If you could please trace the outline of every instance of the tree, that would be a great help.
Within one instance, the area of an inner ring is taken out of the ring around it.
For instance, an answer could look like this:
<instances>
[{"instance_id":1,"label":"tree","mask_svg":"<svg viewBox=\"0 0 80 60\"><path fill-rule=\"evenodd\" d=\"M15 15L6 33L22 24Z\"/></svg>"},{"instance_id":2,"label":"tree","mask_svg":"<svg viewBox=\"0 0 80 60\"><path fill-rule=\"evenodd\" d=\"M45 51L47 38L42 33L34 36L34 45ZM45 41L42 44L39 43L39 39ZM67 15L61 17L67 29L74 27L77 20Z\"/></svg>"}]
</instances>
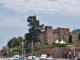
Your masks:
<instances>
[{"instance_id":1,"label":"tree","mask_svg":"<svg viewBox=\"0 0 80 60\"><path fill-rule=\"evenodd\" d=\"M69 35L69 43L72 43L72 35Z\"/></svg>"},{"instance_id":2,"label":"tree","mask_svg":"<svg viewBox=\"0 0 80 60\"><path fill-rule=\"evenodd\" d=\"M8 41L7 46L10 48L12 48L12 41L13 43L13 47L20 46L21 46L21 42L24 40L22 36L21 38L20 35L18 38L14 37Z\"/></svg>"},{"instance_id":3,"label":"tree","mask_svg":"<svg viewBox=\"0 0 80 60\"><path fill-rule=\"evenodd\" d=\"M78 40L80 40L80 32L78 35Z\"/></svg>"},{"instance_id":4,"label":"tree","mask_svg":"<svg viewBox=\"0 0 80 60\"><path fill-rule=\"evenodd\" d=\"M36 43L41 40L39 38L39 34L44 28L44 24L41 24L41 26L39 20L37 20L36 16L29 16L27 19L28 25L26 25L30 28L28 29L29 33L26 33L25 36L25 41L26 39L28 44L29 43L33 41L35 43Z\"/></svg>"}]
</instances>

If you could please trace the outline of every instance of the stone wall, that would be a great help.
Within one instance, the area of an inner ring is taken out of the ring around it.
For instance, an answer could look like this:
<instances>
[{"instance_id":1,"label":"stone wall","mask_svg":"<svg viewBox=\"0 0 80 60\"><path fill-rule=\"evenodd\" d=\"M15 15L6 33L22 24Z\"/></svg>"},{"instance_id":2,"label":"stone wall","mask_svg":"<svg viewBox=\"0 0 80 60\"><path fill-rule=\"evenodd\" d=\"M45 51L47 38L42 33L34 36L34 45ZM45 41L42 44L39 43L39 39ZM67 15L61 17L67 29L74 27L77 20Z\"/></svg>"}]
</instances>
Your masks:
<instances>
[{"instance_id":1,"label":"stone wall","mask_svg":"<svg viewBox=\"0 0 80 60\"><path fill-rule=\"evenodd\" d=\"M42 48L38 51L36 51L32 50L34 51L33 54L33 55L38 56L40 56L42 54L49 54L55 58L59 58L61 53L63 55L63 59L64 57L63 53L64 54L66 50L66 47L59 48L59 47L54 48L47 46L43 46L45 47L40 47ZM26 54L26 57L32 54L30 53L31 54Z\"/></svg>"},{"instance_id":2,"label":"stone wall","mask_svg":"<svg viewBox=\"0 0 80 60\"><path fill-rule=\"evenodd\" d=\"M3 57L4 57L5 54L7 58L9 54L8 48L9 49L7 46L3 46L3 48L0 53L2 58Z\"/></svg>"},{"instance_id":3,"label":"stone wall","mask_svg":"<svg viewBox=\"0 0 80 60\"><path fill-rule=\"evenodd\" d=\"M52 29L52 27L50 26L45 26L45 30L41 32L39 36L42 44L44 45L45 42L48 42L49 44L53 44L51 43L58 39L60 42L63 38L63 41L68 42L69 35L71 34L72 35L72 39L75 41L78 40L78 34L74 34L70 32L69 28L62 28L58 27L57 29Z\"/></svg>"}]
</instances>

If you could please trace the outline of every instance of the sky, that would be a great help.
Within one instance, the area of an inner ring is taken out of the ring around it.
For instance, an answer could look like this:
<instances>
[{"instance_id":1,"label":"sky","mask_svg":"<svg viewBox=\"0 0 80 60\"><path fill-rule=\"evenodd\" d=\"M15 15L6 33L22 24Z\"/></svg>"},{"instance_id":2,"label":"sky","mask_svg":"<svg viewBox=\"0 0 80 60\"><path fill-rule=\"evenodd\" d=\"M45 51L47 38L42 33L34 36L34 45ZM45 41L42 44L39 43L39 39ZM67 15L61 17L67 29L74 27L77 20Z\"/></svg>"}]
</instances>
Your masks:
<instances>
[{"instance_id":1,"label":"sky","mask_svg":"<svg viewBox=\"0 0 80 60\"><path fill-rule=\"evenodd\" d=\"M27 21L27 17L29 16L33 16L35 15L40 22L40 23L45 25L46 26L52 26L53 28L54 29L58 27L67 28L69 28L71 32L74 29L80 28L80 0L0 0L0 49L2 49L2 47L7 45L7 43L11 38L20 36L24 37L24 34L28 32Z\"/></svg>"}]
</instances>

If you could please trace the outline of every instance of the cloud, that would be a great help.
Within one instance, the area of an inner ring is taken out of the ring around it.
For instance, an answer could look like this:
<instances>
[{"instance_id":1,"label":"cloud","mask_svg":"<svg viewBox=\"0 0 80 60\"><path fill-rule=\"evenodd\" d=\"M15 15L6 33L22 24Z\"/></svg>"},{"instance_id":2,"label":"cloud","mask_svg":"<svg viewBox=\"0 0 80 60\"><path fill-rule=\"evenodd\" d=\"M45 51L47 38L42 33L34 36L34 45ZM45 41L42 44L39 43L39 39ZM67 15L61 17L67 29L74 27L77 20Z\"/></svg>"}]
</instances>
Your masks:
<instances>
[{"instance_id":1,"label":"cloud","mask_svg":"<svg viewBox=\"0 0 80 60\"><path fill-rule=\"evenodd\" d=\"M4 5L2 6L6 8L13 9L15 11L17 11L21 13L26 13L30 12L41 13L54 14L58 13L68 15L80 15L80 0L0 0L0 3Z\"/></svg>"},{"instance_id":2,"label":"cloud","mask_svg":"<svg viewBox=\"0 0 80 60\"><path fill-rule=\"evenodd\" d=\"M8 16L2 13L0 13L0 27L15 27L26 28L27 26L26 27L27 23L25 19L23 21L22 17L20 18L19 19L20 15L18 18L16 16L12 17L14 16Z\"/></svg>"}]
</instances>

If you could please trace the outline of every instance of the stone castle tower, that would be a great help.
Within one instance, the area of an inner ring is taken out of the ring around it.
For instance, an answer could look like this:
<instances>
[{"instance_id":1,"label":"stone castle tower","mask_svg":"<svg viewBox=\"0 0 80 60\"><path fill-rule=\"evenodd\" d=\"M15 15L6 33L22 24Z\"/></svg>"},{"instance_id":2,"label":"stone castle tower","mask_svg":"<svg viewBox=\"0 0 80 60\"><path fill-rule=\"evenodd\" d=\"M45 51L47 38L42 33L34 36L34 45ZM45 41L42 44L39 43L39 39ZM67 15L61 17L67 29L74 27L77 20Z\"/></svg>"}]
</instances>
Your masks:
<instances>
[{"instance_id":1,"label":"stone castle tower","mask_svg":"<svg viewBox=\"0 0 80 60\"><path fill-rule=\"evenodd\" d=\"M50 26L45 26L45 42L48 42L50 45L53 41L53 34L52 27Z\"/></svg>"},{"instance_id":2,"label":"stone castle tower","mask_svg":"<svg viewBox=\"0 0 80 60\"><path fill-rule=\"evenodd\" d=\"M43 43L43 46L46 41L47 43L51 44L56 40L58 39L60 42L62 39L66 42L68 42L69 35L72 35L72 39L75 41L79 40L78 39L78 34L74 34L70 32L69 28L63 28L59 27L55 29L52 29L52 26L45 26L45 30L43 31L39 34L40 40L41 41L40 44L42 45Z\"/></svg>"}]
</instances>

